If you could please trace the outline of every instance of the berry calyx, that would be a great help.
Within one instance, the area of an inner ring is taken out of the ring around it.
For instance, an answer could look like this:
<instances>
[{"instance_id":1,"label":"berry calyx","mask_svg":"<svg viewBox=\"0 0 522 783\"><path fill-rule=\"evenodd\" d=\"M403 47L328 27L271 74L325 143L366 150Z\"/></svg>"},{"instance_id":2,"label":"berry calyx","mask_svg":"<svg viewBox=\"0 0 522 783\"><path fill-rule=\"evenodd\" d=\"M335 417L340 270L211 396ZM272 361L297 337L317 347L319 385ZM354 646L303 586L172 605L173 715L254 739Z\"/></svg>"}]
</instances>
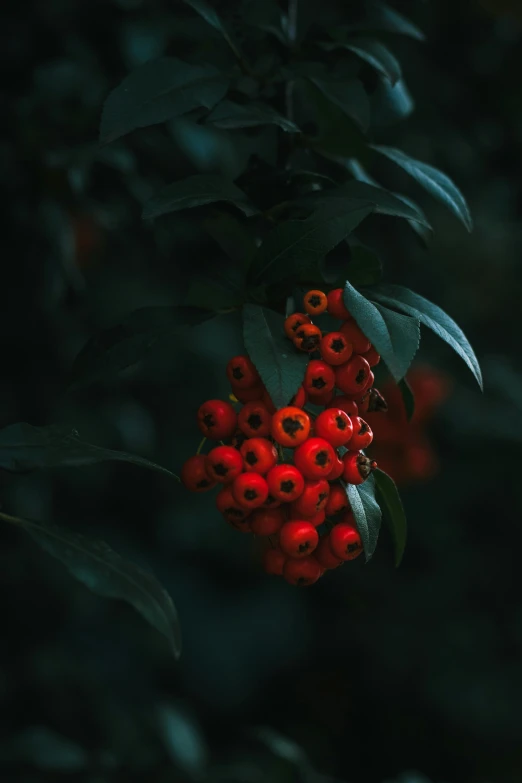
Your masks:
<instances>
[{"instance_id":1,"label":"berry calyx","mask_svg":"<svg viewBox=\"0 0 522 783\"><path fill-rule=\"evenodd\" d=\"M293 406L288 406L277 411L272 418L271 427L272 436L280 445L293 448L304 442L308 438L311 426L310 417L301 408Z\"/></svg>"},{"instance_id":2,"label":"berry calyx","mask_svg":"<svg viewBox=\"0 0 522 783\"><path fill-rule=\"evenodd\" d=\"M338 366L345 363L351 358L353 351L353 347L344 334L340 332L330 332L323 337L320 344L320 349L323 360L331 365Z\"/></svg>"},{"instance_id":3,"label":"berry calyx","mask_svg":"<svg viewBox=\"0 0 522 783\"><path fill-rule=\"evenodd\" d=\"M231 437L236 430L238 418L234 409L230 403L222 400L210 400L201 405L197 414L197 421L199 428L205 437L215 440L221 440Z\"/></svg>"},{"instance_id":4,"label":"berry calyx","mask_svg":"<svg viewBox=\"0 0 522 783\"><path fill-rule=\"evenodd\" d=\"M313 395L325 393L332 391L335 384L335 373L331 366L321 360L311 360L307 366L303 385L307 393Z\"/></svg>"},{"instance_id":5,"label":"berry calyx","mask_svg":"<svg viewBox=\"0 0 522 783\"><path fill-rule=\"evenodd\" d=\"M348 483L356 485L362 484L368 477L378 464L374 463L363 454L358 452L348 451L343 457L343 479Z\"/></svg>"},{"instance_id":6,"label":"berry calyx","mask_svg":"<svg viewBox=\"0 0 522 783\"><path fill-rule=\"evenodd\" d=\"M239 452L243 461L245 470L259 473L264 476L276 463L278 455L275 447L267 438L250 438L245 440L240 449Z\"/></svg>"},{"instance_id":7,"label":"berry calyx","mask_svg":"<svg viewBox=\"0 0 522 783\"><path fill-rule=\"evenodd\" d=\"M341 522L334 526L329 535L329 543L330 549L333 555L338 558L345 561L354 559L360 555L363 550L362 541L359 533L353 525L345 522Z\"/></svg>"},{"instance_id":8,"label":"berry calyx","mask_svg":"<svg viewBox=\"0 0 522 783\"><path fill-rule=\"evenodd\" d=\"M295 586L307 586L313 584L322 576L323 570L315 557L311 556L299 560L289 558L284 565L283 570L283 576L287 582Z\"/></svg>"},{"instance_id":9,"label":"berry calyx","mask_svg":"<svg viewBox=\"0 0 522 783\"><path fill-rule=\"evenodd\" d=\"M337 447L344 445L349 442L353 434L353 421L344 411L339 408L330 407L318 415L314 422L315 434L319 437L323 438L329 442L332 446Z\"/></svg>"},{"instance_id":10,"label":"berry calyx","mask_svg":"<svg viewBox=\"0 0 522 783\"><path fill-rule=\"evenodd\" d=\"M350 314L344 303L343 296L343 288L337 288L329 292L327 298L327 305L328 313L334 318L341 320L347 320L351 318Z\"/></svg>"},{"instance_id":11,"label":"berry calyx","mask_svg":"<svg viewBox=\"0 0 522 783\"><path fill-rule=\"evenodd\" d=\"M301 520L292 520L285 523L282 527L279 534L279 545L283 553L293 558L302 558L311 554L318 544L319 536L316 529L309 521Z\"/></svg>"},{"instance_id":12,"label":"berry calyx","mask_svg":"<svg viewBox=\"0 0 522 783\"><path fill-rule=\"evenodd\" d=\"M281 508L270 509L266 508L260 508L253 512L250 518L250 528L253 533L260 536L271 536L276 534L281 528L286 521L286 515Z\"/></svg>"},{"instance_id":13,"label":"berry calyx","mask_svg":"<svg viewBox=\"0 0 522 783\"><path fill-rule=\"evenodd\" d=\"M242 508L251 509L257 508L263 505L267 498L269 493L267 482L264 477L257 473L253 472L246 472L239 475L234 481L231 486L233 497Z\"/></svg>"},{"instance_id":14,"label":"berry calyx","mask_svg":"<svg viewBox=\"0 0 522 783\"><path fill-rule=\"evenodd\" d=\"M226 371L228 379L232 386L238 389L249 389L261 385L261 380L258 372L254 365L248 356L243 355L231 358L227 365Z\"/></svg>"},{"instance_id":15,"label":"berry calyx","mask_svg":"<svg viewBox=\"0 0 522 783\"><path fill-rule=\"evenodd\" d=\"M270 435L272 416L264 402L260 401L255 401L245 404L239 413L237 421L240 429L249 437L265 437Z\"/></svg>"},{"instance_id":16,"label":"berry calyx","mask_svg":"<svg viewBox=\"0 0 522 783\"><path fill-rule=\"evenodd\" d=\"M284 323L284 327L285 333L288 338L292 340L295 338L297 330L302 326L306 324L311 324L311 320L309 316L305 314L301 313L294 313L286 318Z\"/></svg>"},{"instance_id":17,"label":"berry calyx","mask_svg":"<svg viewBox=\"0 0 522 783\"><path fill-rule=\"evenodd\" d=\"M319 437L312 437L296 448L294 455L294 461L295 465L306 479L311 479L326 478L331 471L335 461L335 455L334 450L330 443L324 439Z\"/></svg>"},{"instance_id":18,"label":"berry calyx","mask_svg":"<svg viewBox=\"0 0 522 783\"><path fill-rule=\"evenodd\" d=\"M351 419L353 426L353 433L351 439L349 440L348 447L352 451L358 451L366 448L373 442L373 433L371 428L368 423L358 416Z\"/></svg>"},{"instance_id":19,"label":"berry calyx","mask_svg":"<svg viewBox=\"0 0 522 783\"><path fill-rule=\"evenodd\" d=\"M216 486L216 481L207 474L207 457L201 454L190 457L184 464L182 468L180 477L183 484L189 491L196 492L204 492L209 490Z\"/></svg>"},{"instance_id":20,"label":"berry calyx","mask_svg":"<svg viewBox=\"0 0 522 783\"><path fill-rule=\"evenodd\" d=\"M316 326L310 323L305 323L296 330L294 339L294 343L297 348L305 352L310 353L318 349L322 335L321 330Z\"/></svg>"},{"instance_id":21,"label":"berry calyx","mask_svg":"<svg viewBox=\"0 0 522 783\"><path fill-rule=\"evenodd\" d=\"M269 471L266 477L270 496L276 500L284 502L290 502L296 500L302 493L304 489L305 483L303 475L296 466L288 464L277 465Z\"/></svg>"},{"instance_id":22,"label":"berry calyx","mask_svg":"<svg viewBox=\"0 0 522 783\"><path fill-rule=\"evenodd\" d=\"M372 388L365 392L362 401L358 405L359 414L385 412L389 409L386 400L378 390L374 388Z\"/></svg>"},{"instance_id":23,"label":"berry calyx","mask_svg":"<svg viewBox=\"0 0 522 783\"><path fill-rule=\"evenodd\" d=\"M354 395L365 390L369 380L371 371L368 362L361 356L355 355L345 364L338 367L335 373L335 385L345 394L350 395Z\"/></svg>"},{"instance_id":24,"label":"berry calyx","mask_svg":"<svg viewBox=\"0 0 522 783\"><path fill-rule=\"evenodd\" d=\"M311 315L318 315L326 311L328 303L326 294L320 290L310 290L305 295L303 299L304 308L306 312Z\"/></svg>"}]
</instances>

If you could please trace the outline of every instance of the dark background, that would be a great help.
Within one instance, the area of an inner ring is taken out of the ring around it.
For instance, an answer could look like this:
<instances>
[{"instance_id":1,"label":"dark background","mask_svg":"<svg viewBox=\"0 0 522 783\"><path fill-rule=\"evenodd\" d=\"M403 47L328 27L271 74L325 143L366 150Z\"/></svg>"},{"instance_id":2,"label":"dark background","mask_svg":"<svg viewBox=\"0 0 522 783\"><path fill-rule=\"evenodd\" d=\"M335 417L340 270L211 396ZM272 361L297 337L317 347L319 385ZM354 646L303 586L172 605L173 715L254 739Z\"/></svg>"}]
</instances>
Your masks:
<instances>
[{"instance_id":1,"label":"dark background","mask_svg":"<svg viewBox=\"0 0 522 783\"><path fill-rule=\"evenodd\" d=\"M518 783L522 778L522 631L520 457L522 434L522 381L520 360L522 107L521 72L522 16L515 2L508 16L498 2L413 2L400 5L428 35L424 45L406 38L393 42L417 109L407 120L379 132L377 139L442 168L458 183L469 202L477 226L470 236L454 218L393 171L399 185L419 199L437 230L429 251L422 249L406 225L391 233L386 217L371 224L384 261L386 281L405 284L434 300L458 320L474 346L484 369L485 393L481 395L464 365L441 343L425 334L420 355L424 378L437 379L439 370L453 377L450 395L410 437L422 436L423 455L439 461L429 482L402 461L396 469L411 527L403 565L396 571L386 530L370 565L357 561L324 577L314 588L299 591L262 573L256 544L218 521L209 496L193 497L164 477L117 464L0 476L3 509L37 519L51 519L107 540L120 553L153 570L177 603L184 635L184 653L175 665L162 638L125 604L96 598L17 530L3 529L0 549L1 611L0 672L2 780L157 781L217 780L255 782L315 779L313 769L343 781L419 783ZM0 35L5 69L1 97L9 116L0 149L5 190L2 266L0 424L66 422L88 441L146 456L176 471L198 443L193 414L204 398L227 394L222 365L239 349L232 314L220 331L201 325L183 345L158 346L145 363L112 382L71 396L63 392L73 358L90 335L140 306L183 302L190 265L202 250L193 241L197 226L186 214L148 224L140 221L140 205L163 181L185 175L194 154L234 162L235 149L211 150L209 138L173 139L161 125L99 150L95 142L103 98L132 67L164 53L183 55L184 31L173 23L172 2L138 0L5 2Z\"/></svg>"}]
</instances>

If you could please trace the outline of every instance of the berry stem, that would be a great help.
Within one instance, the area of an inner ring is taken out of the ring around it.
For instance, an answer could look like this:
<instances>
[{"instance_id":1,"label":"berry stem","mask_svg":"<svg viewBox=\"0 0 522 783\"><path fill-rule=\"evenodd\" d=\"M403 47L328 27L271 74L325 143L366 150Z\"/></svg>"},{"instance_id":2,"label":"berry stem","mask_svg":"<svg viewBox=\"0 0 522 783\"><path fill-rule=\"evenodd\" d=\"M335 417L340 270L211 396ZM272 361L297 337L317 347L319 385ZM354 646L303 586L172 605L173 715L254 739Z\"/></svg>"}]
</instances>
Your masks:
<instances>
[{"instance_id":1,"label":"berry stem","mask_svg":"<svg viewBox=\"0 0 522 783\"><path fill-rule=\"evenodd\" d=\"M197 449L196 453L198 456L201 452L201 451L207 440L206 436L205 438L204 436Z\"/></svg>"}]
</instances>

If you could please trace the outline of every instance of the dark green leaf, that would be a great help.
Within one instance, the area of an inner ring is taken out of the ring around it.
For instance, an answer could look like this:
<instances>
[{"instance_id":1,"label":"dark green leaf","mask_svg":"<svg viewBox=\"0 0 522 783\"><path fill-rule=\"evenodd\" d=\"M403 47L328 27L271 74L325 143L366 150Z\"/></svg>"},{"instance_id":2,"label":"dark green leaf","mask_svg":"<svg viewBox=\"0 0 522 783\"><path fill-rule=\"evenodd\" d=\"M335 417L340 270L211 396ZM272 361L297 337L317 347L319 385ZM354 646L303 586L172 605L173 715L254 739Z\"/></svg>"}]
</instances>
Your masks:
<instances>
[{"instance_id":1,"label":"dark green leaf","mask_svg":"<svg viewBox=\"0 0 522 783\"><path fill-rule=\"evenodd\" d=\"M252 265L253 280L268 283L275 283L300 273L303 280L309 272L310 280L317 277L319 266L325 255L350 234L371 211L371 207L361 206L359 202L351 202L347 201L342 203L331 203L320 208L304 220L294 220L283 222L268 235L257 252Z\"/></svg>"},{"instance_id":2,"label":"dark green leaf","mask_svg":"<svg viewBox=\"0 0 522 783\"><path fill-rule=\"evenodd\" d=\"M144 458L130 454L100 447L81 441L75 431L65 430L57 426L35 427L27 423L17 423L0 430L0 468L14 472L28 472L36 469L63 466L77 466L93 464L108 461L122 461L163 473L171 478L178 478L174 473Z\"/></svg>"},{"instance_id":3,"label":"dark green leaf","mask_svg":"<svg viewBox=\"0 0 522 783\"><path fill-rule=\"evenodd\" d=\"M393 537L395 549L395 564L397 568L400 564L403 556L407 535L407 520L399 493L394 481L391 477L380 469L376 469L373 474L375 480L378 496L384 517L391 531Z\"/></svg>"},{"instance_id":4,"label":"dark green leaf","mask_svg":"<svg viewBox=\"0 0 522 783\"><path fill-rule=\"evenodd\" d=\"M350 283L346 282L344 293L344 300L345 304L361 329L379 353L396 381L400 380L404 377L418 348L420 337L419 320L413 317L405 316L397 317L398 313L373 303L353 287Z\"/></svg>"},{"instance_id":5,"label":"dark green leaf","mask_svg":"<svg viewBox=\"0 0 522 783\"><path fill-rule=\"evenodd\" d=\"M227 310L241 306L245 300L246 294L244 287L237 280L234 274L234 270L226 269L221 264L213 277L210 273L205 276L196 276L192 281L186 296L187 305L215 311Z\"/></svg>"},{"instance_id":6,"label":"dark green leaf","mask_svg":"<svg viewBox=\"0 0 522 783\"><path fill-rule=\"evenodd\" d=\"M24 530L46 551L65 565L73 576L84 584L92 591L102 596L122 600L130 604L154 627L168 639L170 646L175 657L179 658L181 651L181 633L176 609L170 597L153 576L120 557L103 542L89 539L73 531L59 527L53 524L18 518L0 512L0 518Z\"/></svg>"},{"instance_id":7,"label":"dark green leaf","mask_svg":"<svg viewBox=\"0 0 522 783\"><path fill-rule=\"evenodd\" d=\"M449 315L436 305L423 297L402 286L388 285L373 287L369 295L375 300L416 318L452 347L455 352L462 358L472 372L480 387L483 388L482 373L476 356L468 340L460 328Z\"/></svg>"},{"instance_id":8,"label":"dark green leaf","mask_svg":"<svg viewBox=\"0 0 522 783\"><path fill-rule=\"evenodd\" d=\"M243 328L245 345L247 352L258 371L276 407L281 408L288 404L302 383L308 359L307 355L296 350L284 331L284 316L266 308L251 304L246 304L243 309Z\"/></svg>"},{"instance_id":9,"label":"dark green leaf","mask_svg":"<svg viewBox=\"0 0 522 783\"><path fill-rule=\"evenodd\" d=\"M350 260L346 268L346 276L352 285L359 286L372 285L376 284L380 281L382 274L382 264L380 259L373 250L360 244L356 244L350 241Z\"/></svg>"},{"instance_id":10,"label":"dark green leaf","mask_svg":"<svg viewBox=\"0 0 522 783\"><path fill-rule=\"evenodd\" d=\"M71 389L113 377L123 370L136 364L144 358L156 342L163 338L174 338L185 330L202 322L211 316L207 311L189 307L160 306L141 308L131 313L122 324L105 330L89 340L74 361L71 373Z\"/></svg>"},{"instance_id":11,"label":"dark green leaf","mask_svg":"<svg viewBox=\"0 0 522 783\"><path fill-rule=\"evenodd\" d=\"M143 219L154 218L172 212L218 202L226 202L231 203L238 208L246 215L253 215L258 211L250 204L247 196L232 181L221 175L215 174L197 174L182 180L172 183L161 190L158 194L147 201L143 209L142 215Z\"/></svg>"},{"instance_id":12,"label":"dark green leaf","mask_svg":"<svg viewBox=\"0 0 522 783\"><path fill-rule=\"evenodd\" d=\"M190 6L210 25L220 33L238 58L241 59L241 55L237 44L219 15L206 0L183 0L186 4Z\"/></svg>"},{"instance_id":13,"label":"dark green leaf","mask_svg":"<svg viewBox=\"0 0 522 783\"><path fill-rule=\"evenodd\" d=\"M398 384L399 389L401 393L407 419L411 422L415 409L415 400L414 396L413 391L406 378L403 378Z\"/></svg>"},{"instance_id":14,"label":"dark green leaf","mask_svg":"<svg viewBox=\"0 0 522 783\"><path fill-rule=\"evenodd\" d=\"M347 495L354 517L356 526L361 536L366 559L367 562L374 553L377 544L381 522L381 510L375 498L375 481L372 473L363 484L357 486L349 484L345 485Z\"/></svg>"},{"instance_id":15,"label":"dark green leaf","mask_svg":"<svg viewBox=\"0 0 522 783\"><path fill-rule=\"evenodd\" d=\"M338 48L343 48L353 52L359 57L374 68L383 76L390 81L393 86L401 77L401 68L399 62L389 49L377 40L362 37L358 38L354 38L346 42L328 42L320 45L327 50L332 50Z\"/></svg>"},{"instance_id":16,"label":"dark green leaf","mask_svg":"<svg viewBox=\"0 0 522 783\"><path fill-rule=\"evenodd\" d=\"M249 232L244 224L231 214L217 212L213 216L206 219L202 225L205 230L230 259L236 263L238 269L245 271L249 268L256 250L255 238Z\"/></svg>"},{"instance_id":17,"label":"dark green leaf","mask_svg":"<svg viewBox=\"0 0 522 783\"><path fill-rule=\"evenodd\" d=\"M421 41L425 39L424 33L408 19L393 8L382 2L375 1L365 3L365 14L363 18L359 23L348 26L347 30L368 31L381 31L389 33L400 34L408 36Z\"/></svg>"},{"instance_id":18,"label":"dark green leaf","mask_svg":"<svg viewBox=\"0 0 522 783\"><path fill-rule=\"evenodd\" d=\"M361 82L357 79L344 80L338 79L329 79L325 77L308 76L309 80L317 87L324 96L336 106L360 128L364 132L368 129L370 118L370 112L368 98Z\"/></svg>"},{"instance_id":19,"label":"dark green leaf","mask_svg":"<svg viewBox=\"0 0 522 783\"><path fill-rule=\"evenodd\" d=\"M401 79L393 85L386 81L381 81L370 97L370 108L373 127L385 127L393 125L405 119L411 115L415 108L415 104L412 96L408 89L404 79Z\"/></svg>"},{"instance_id":20,"label":"dark green leaf","mask_svg":"<svg viewBox=\"0 0 522 783\"><path fill-rule=\"evenodd\" d=\"M400 150L390 147L371 145L371 148L387 157L402 168L437 199L447 206L464 224L468 231L472 230L473 224L469 209L463 195L448 176L431 166L410 157Z\"/></svg>"},{"instance_id":21,"label":"dark green leaf","mask_svg":"<svg viewBox=\"0 0 522 783\"><path fill-rule=\"evenodd\" d=\"M300 133L299 129L295 124L266 104L238 104L225 100L218 104L206 119L206 123L222 129L232 129L253 127L273 124L290 133Z\"/></svg>"},{"instance_id":22,"label":"dark green leaf","mask_svg":"<svg viewBox=\"0 0 522 783\"><path fill-rule=\"evenodd\" d=\"M189 64L175 58L164 58L147 62L129 74L109 95L104 104L100 130L100 143L108 143L138 128L156 124L180 116L201 106L210 110L222 99L229 86L229 80L215 66L208 64Z\"/></svg>"}]
</instances>

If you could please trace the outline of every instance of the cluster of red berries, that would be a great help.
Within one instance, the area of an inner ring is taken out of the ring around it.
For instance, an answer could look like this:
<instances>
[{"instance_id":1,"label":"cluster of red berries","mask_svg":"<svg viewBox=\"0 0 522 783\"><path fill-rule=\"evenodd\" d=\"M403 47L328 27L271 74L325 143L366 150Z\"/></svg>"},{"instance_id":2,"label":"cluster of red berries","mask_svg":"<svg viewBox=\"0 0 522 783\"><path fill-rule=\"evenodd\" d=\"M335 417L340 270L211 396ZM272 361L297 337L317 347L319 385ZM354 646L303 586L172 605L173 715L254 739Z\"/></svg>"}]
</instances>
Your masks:
<instances>
[{"instance_id":1,"label":"cluster of red berries","mask_svg":"<svg viewBox=\"0 0 522 783\"><path fill-rule=\"evenodd\" d=\"M264 568L269 574L283 575L288 582L297 585L313 584L325 571L357 557L362 552L362 542L350 509L345 484L362 484L376 466L362 451L372 443L372 429L360 416L368 411L385 410L386 404L380 393L373 388L374 377L372 369L381 359L343 304L342 289L335 289L327 295L321 291L309 291L304 298L305 313L291 314L284 323L285 332L298 349L311 354L303 382L288 407L276 410L256 368L248 356L236 356L226 365L234 399L243 404L238 413L229 401L209 400L200 407L197 416L199 428L206 438L222 442L207 454L197 454L185 462L181 476L184 485L192 491L201 492L222 484L216 499L217 508L234 528L270 538L263 557ZM310 317L326 312L343 322L338 331L323 334ZM316 414L304 409L308 402L325 409Z\"/></svg>"}]
</instances>

